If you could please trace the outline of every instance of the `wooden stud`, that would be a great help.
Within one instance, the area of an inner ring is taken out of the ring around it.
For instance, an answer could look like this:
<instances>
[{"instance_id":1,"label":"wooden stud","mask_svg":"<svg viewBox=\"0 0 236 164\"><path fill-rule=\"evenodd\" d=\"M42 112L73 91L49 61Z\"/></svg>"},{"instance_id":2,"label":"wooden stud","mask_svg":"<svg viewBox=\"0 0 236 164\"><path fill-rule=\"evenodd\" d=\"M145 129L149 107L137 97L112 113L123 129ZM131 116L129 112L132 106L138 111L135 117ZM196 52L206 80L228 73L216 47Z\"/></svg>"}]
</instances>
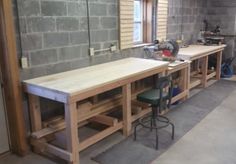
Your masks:
<instances>
[{"instance_id":1,"label":"wooden stud","mask_svg":"<svg viewBox=\"0 0 236 164\"><path fill-rule=\"evenodd\" d=\"M3 74L4 90L4 95L6 102L6 111L8 119L9 130L9 134L11 145L11 151L18 154L23 156L27 154L29 150L28 144L26 138L26 130L24 117L23 113L22 92L19 72L19 66L17 56L17 51L15 31L15 26L14 21L12 1L6 0L1 0L0 3L0 66Z\"/></svg>"},{"instance_id":2,"label":"wooden stud","mask_svg":"<svg viewBox=\"0 0 236 164\"><path fill-rule=\"evenodd\" d=\"M220 80L221 76L221 71L222 57L222 51L221 51L217 53L217 60L216 73L216 79L219 80Z\"/></svg>"},{"instance_id":3,"label":"wooden stud","mask_svg":"<svg viewBox=\"0 0 236 164\"><path fill-rule=\"evenodd\" d=\"M189 96L190 88L190 82L191 74L190 76L191 72L191 65L192 64L188 63L188 67L186 68L187 70L187 76L186 74L187 79L185 80L187 80L186 84L187 92L187 98L189 98L190 94Z\"/></svg>"},{"instance_id":4,"label":"wooden stud","mask_svg":"<svg viewBox=\"0 0 236 164\"><path fill-rule=\"evenodd\" d=\"M94 117L89 120L92 121L106 125L111 126L113 126L117 124L118 123L118 119L108 116L104 115L98 115Z\"/></svg>"},{"instance_id":5,"label":"wooden stud","mask_svg":"<svg viewBox=\"0 0 236 164\"><path fill-rule=\"evenodd\" d=\"M76 102L72 104L65 104L65 112L66 130L66 138L67 148L68 152L72 154L72 160L71 164L79 164L79 150L78 146L79 142L78 135L77 118Z\"/></svg>"},{"instance_id":6,"label":"wooden stud","mask_svg":"<svg viewBox=\"0 0 236 164\"><path fill-rule=\"evenodd\" d=\"M114 126L112 126L93 136L89 138L84 141L82 141L79 145L79 151L81 151L95 143L99 141L108 136L117 131L123 127L123 123L121 122L120 122Z\"/></svg>"},{"instance_id":7,"label":"wooden stud","mask_svg":"<svg viewBox=\"0 0 236 164\"><path fill-rule=\"evenodd\" d=\"M123 129L123 133L125 136L129 136L131 133L131 125L132 127L131 122L132 124L131 115L131 84L128 84L122 87L122 92L123 98L122 96L123 116L123 125L124 123Z\"/></svg>"},{"instance_id":8,"label":"wooden stud","mask_svg":"<svg viewBox=\"0 0 236 164\"><path fill-rule=\"evenodd\" d=\"M32 132L35 132L42 129L42 122L41 115L40 106L40 102L39 97L31 94L28 94L29 102L29 107L31 122L31 126Z\"/></svg>"},{"instance_id":9,"label":"wooden stud","mask_svg":"<svg viewBox=\"0 0 236 164\"><path fill-rule=\"evenodd\" d=\"M202 85L204 88L207 87L207 79L208 65L208 56L206 56L201 59L203 59L202 62Z\"/></svg>"}]
</instances>

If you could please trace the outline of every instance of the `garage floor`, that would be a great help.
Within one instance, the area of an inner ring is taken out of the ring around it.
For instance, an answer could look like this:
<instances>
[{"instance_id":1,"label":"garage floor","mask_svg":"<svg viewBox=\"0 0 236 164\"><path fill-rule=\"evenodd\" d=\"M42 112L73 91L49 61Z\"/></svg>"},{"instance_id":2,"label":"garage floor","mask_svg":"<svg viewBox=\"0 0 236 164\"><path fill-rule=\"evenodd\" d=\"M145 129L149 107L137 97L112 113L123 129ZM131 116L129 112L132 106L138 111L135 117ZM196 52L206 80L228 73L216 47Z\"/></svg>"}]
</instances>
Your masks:
<instances>
[{"instance_id":1,"label":"garage floor","mask_svg":"<svg viewBox=\"0 0 236 164\"><path fill-rule=\"evenodd\" d=\"M231 129L235 129L236 125L236 110L235 106L236 90L231 93L232 94L223 101L221 105L220 105L189 132L157 159L152 163L157 164L193 164L198 163L205 164L220 164L224 163L229 164L236 163L236 157L235 159L236 149L236 131ZM98 164L90 159L91 154L95 155L100 153L118 143L124 139L120 133L115 133L115 134L107 138L103 141L96 144L96 148L91 147L89 151L85 151L81 153L81 164ZM4 157L0 159L0 164L52 164L56 163L41 156L32 153L24 158L21 158L15 155L9 155Z\"/></svg>"},{"instance_id":2,"label":"garage floor","mask_svg":"<svg viewBox=\"0 0 236 164\"><path fill-rule=\"evenodd\" d=\"M202 121L173 146L157 159L152 164L224 164L236 164L236 156L235 158L236 150L236 114L235 102L236 98L236 90L228 98Z\"/></svg>"}]
</instances>

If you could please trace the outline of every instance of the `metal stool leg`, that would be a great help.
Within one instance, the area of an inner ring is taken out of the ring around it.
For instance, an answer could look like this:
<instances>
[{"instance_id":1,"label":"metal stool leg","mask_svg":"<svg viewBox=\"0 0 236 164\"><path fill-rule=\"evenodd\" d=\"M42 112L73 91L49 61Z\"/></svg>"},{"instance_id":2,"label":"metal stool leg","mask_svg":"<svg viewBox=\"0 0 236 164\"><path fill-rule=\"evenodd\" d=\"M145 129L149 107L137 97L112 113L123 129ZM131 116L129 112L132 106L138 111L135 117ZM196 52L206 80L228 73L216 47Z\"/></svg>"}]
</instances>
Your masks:
<instances>
[{"instance_id":1,"label":"metal stool leg","mask_svg":"<svg viewBox=\"0 0 236 164\"><path fill-rule=\"evenodd\" d=\"M158 150L159 146L159 142L158 129L156 129L156 150Z\"/></svg>"},{"instance_id":2,"label":"metal stool leg","mask_svg":"<svg viewBox=\"0 0 236 164\"><path fill-rule=\"evenodd\" d=\"M137 124L134 129L134 141L136 141L136 134L137 136L136 132L137 134L136 130L137 132L137 126L138 128L139 124Z\"/></svg>"},{"instance_id":3,"label":"metal stool leg","mask_svg":"<svg viewBox=\"0 0 236 164\"><path fill-rule=\"evenodd\" d=\"M170 122L170 124L172 127L172 140L174 140L175 132L175 128L174 124Z\"/></svg>"},{"instance_id":4,"label":"metal stool leg","mask_svg":"<svg viewBox=\"0 0 236 164\"><path fill-rule=\"evenodd\" d=\"M150 123L151 127L150 125L150 130L152 133L153 125L153 119L151 119Z\"/></svg>"}]
</instances>

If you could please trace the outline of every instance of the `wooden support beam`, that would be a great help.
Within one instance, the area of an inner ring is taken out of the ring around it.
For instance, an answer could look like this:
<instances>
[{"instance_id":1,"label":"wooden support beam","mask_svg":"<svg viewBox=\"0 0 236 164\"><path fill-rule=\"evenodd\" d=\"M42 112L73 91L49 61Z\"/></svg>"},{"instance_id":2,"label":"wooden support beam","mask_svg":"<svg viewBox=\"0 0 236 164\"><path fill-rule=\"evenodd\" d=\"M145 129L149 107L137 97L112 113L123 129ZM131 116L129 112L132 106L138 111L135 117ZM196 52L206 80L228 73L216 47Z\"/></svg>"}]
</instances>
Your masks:
<instances>
[{"instance_id":1,"label":"wooden support beam","mask_svg":"<svg viewBox=\"0 0 236 164\"><path fill-rule=\"evenodd\" d=\"M65 109L65 113L66 131L66 140L67 150L72 156L71 164L79 164L79 160L78 145L79 144L78 133L77 120L78 122L77 116L77 112L76 103L71 103L73 104L65 104L64 111Z\"/></svg>"},{"instance_id":2,"label":"wooden support beam","mask_svg":"<svg viewBox=\"0 0 236 164\"><path fill-rule=\"evenodd\" d=\"M8 118L8 122L10 145L12 152L22 156L26 155L29 151L29 147L27 142L26 131L23 106L22 89L20 77L19 63L18 58L17 47L16 43L17 43L16 39L15 24L13 10L13 2L9 0L1 0L0 3L0 66L1 74L3 82L3 93L5 98L6 114Z\"/></svg>"},{"instance_id":3,"label":"wooden support beam","mask_svg":"<svg viewBox=\"0 0 236 164\"><path fill-rule=\"evenodd\" d=\"M107 112L114 108L122 105L122 102L121 95L118 95L110 99L104 100L96 104L95 103L89 113L85 113L85 114L81 112L78 113L78 127L79 127L82 121L82 125L84 121L85 122L90 118L94 117L102 113L103 113ZM44 128L31 134L32 137L35 138L39 139L43 137L57 132L65 129L65 125L64 116L61 116L61 118L60 117L56 118L56 120L55 121L51 120L43 124L48 126ZM151 88L152 87L146 87L148 88L141 89L137 91L132 95L132 100L136 99L137 94L141 93L142 92ZM88 105L83 105L81 104L77 106L82 108L79 109L83 112L83 108L87 108L89 105L86 103L84 103ZM61 119L62 117L62 120L59 119Z\"/></svg>"},{"instance_id":4,"label":"wooden support beam","mask_svg":"<svg viewBox=\"0 0 236 164\"><path fill-rule=\"evenodd\" d=\"M90 119L89 121L97 122L105 125L112 126L116 125L118 123L118 119L116 118L111 117L104 115L99 115L97 116L96 116Z\"/></svg>"},{"instance_id":5,"label":"wooden support beam","mask_svg":"<svg viewBox=\"0 0 236 164\"><path fill-rule=\"evenodd\" d=\"M79 151L81 151L97 142L108 136L117 131L123 127L123 123L121 122L120 122L114 126L112 126L93 136L89 138L84 141L83 141L78 145L79 149Z\"/></svg>"},{"instance_id":6,"label":"wooden support beam","mask_svg":"<svg viewBox=\"0 0 236 164\"><path fill-rule=\"evenodd\" d=\"M176 96L172 98L171 103L175 103L175 102L180 100L184 98L186 98L186 97L188 94L188 90L186 90L182 92Z\"/></svg>"},{"instance_id":7,"label":"wooden support beam","mask_svg":"<svg viewBox=\"0 0 236 164\"><path fill-rule=\"evenodd\" d=\"M85 114L83 113L89 113L91 110L93 106L93 104L89 101L81 103L79 103L77 105L78 112L78 116L81 116Z\"/></svg>"},{"instance_id":8,"label":"wooden support beam","mask_svg":"<svg viewBox=\"0 0 236 164\"><path fill-rule=\"evenodd\" d=\"M131 115L131 86L132 85L128 84L122 87L122 96L123 94L122 98L123 120L124 125L123 128L123 133L125 136L129 136L131 133L131 122L132 124Z\"/></svg>"},{"instance_id":9,"label":"wooden support beam","mask_svg":"<svg viewBox=\"0 0 236 164\"><path fill-rule=\"evenodd\" d=\"M208 56L206 56L201 59L203 59L202 62L202 85L204 88L207 87L207 79L208 65Z\"/></svg>"},{"instance_id":10,"label":"wooden support beam","mask_svg":"<svg viewBox=\"0 0 236 164\"><path fill-rule=\"evenodd\" d=\"M144 109L139 113L132 116L132 122L133 122L137 120L142 117L151 112L151 108L146 108L148 109Z\"/></svg>"},{"instance_id":11,"label":"wooden support beam","mask_svg":"<svg viewBox=\"0 0 236 164\"><path fill-rule=\"evenodd\" d=\"M221 71L222 57L222 51L221 51L217 53L217 60L216 73L216 79L219 80L220 80L221 76Z\"/></svg>"},{"instance_id":12,"label":"wooden support beam","mask_svg":"<svg viewBox=\"0 0 236 164\"><path fill-rule=\"evenodd\" d=\"M208 80L216 76L216 72L213 72L207 75L207 80Z\"/></svg>"},{"instance_id":13,"label":"wooden support beam","mask_svg":"<svg viewBox=\"0 0 236 164\"><path fill-rule=\"evenodd\" d=\"M28 94L29 102L29 107L31 122L31 126L32 132L34 132L42 129L42 121L41 117L40 104L39 97L31 94Z\"/></svg>"},{"instance_id":14,"label":"wooden support beam","mask_svg":"<svg viewBox=\"0 0 236 164\"><path fill-rule=\"evenodd\" d=\"M195 78L191 77L190 82L189 89L191 89L201 84L201 79L197 78Z\"/></svg>"},{"instance_id":15,"label":"wooden support beam","mask_svg":"<svg viewBox=\"0 0 236 164\"><path fill-rule=\"evenodd\" d=\"M72 162L72 154L65 150L55 146L51 144L49 144L44 140L40 139L42 140L31 140L31 145L32 145L42 152L40 153L45 152L50 153L58 157L67 161Z\"/></svg>"}]
</instances>

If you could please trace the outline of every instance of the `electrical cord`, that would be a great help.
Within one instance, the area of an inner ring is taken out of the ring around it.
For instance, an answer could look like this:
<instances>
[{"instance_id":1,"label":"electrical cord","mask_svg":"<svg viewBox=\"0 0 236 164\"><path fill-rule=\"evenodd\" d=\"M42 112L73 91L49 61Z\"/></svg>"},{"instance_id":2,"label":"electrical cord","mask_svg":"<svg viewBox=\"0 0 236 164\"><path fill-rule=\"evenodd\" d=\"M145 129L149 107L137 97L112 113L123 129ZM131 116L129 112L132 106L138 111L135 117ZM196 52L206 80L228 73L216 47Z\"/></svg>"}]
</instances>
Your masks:
<instances>
[{"instance_id":1,"label":"electrical cord","mask_svg":"<svg viewBox=\"0 0 236 164\"><path fill-rule=\"evenodd\" d=\"M90 0L86 0L87 12L87 19L88 33L88 38L89 48L91 48L91 35L90 22L90 13L89 6L89 2L88 1Z\"/></svg>"}]
</instances>

